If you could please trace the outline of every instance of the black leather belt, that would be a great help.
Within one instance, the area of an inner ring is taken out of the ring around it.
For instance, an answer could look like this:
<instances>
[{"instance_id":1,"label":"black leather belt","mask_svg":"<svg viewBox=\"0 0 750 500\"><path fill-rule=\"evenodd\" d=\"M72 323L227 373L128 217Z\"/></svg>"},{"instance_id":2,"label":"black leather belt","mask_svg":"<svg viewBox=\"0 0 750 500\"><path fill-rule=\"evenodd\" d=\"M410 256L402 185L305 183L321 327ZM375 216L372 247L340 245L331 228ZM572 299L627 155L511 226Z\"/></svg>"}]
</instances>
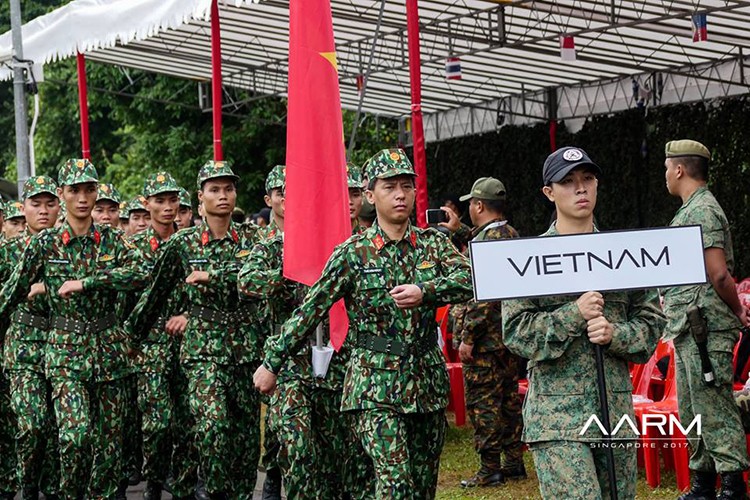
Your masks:
<instances>
[{"instance_id":1,"label":"black leather belt","mask_svg":"<svg viewBox=\"0 0 750 500\"><path fill-rule=\"evenodd\" d=\"M425 354L437 344L437 340L429 337L422 338L413 344L406 344L399 340L375 336L367 334L359 334L357 341L357 346L369 350L382 353L391 354L402 357L412 354L416 356L420 356Z\"/></svg>"},{"instance_id":2,"label":"black leather belt","mask_svg":"<svg viewBox=\"0 0 750 500\"><path fill-rule=\"evenodd\" d=\"M235 316L231 312L218 310L206 307L193 305L189 311L189 317L197 318L213 323L224 325L230 325Z\"/></svg>"},{"instance_id":3,"label":"black leather belt","mask_svg":"<svg viewBox=\"0 0 750 500\"><path fill-rule=\"evenodd\" d=\"M53 317L50 321L49 325L50 329L60 330L80 334L94 334L117 325L117 318L115 314L111 313L104 317L88 322L73 319L65 317Z\"/></svg>"},{"instance_id":4,"label":"black leather belt","mask_svg":"<svg viewBox=\"0 0 750 500\"><path fill-rule=\"evenodd\" d=\"M49 320L45 317L34 315L26 312L20 311L16 311L12 317L12 321L19 324L43 330L47 330L49 325Z\"/></svg>"}]
</instances>

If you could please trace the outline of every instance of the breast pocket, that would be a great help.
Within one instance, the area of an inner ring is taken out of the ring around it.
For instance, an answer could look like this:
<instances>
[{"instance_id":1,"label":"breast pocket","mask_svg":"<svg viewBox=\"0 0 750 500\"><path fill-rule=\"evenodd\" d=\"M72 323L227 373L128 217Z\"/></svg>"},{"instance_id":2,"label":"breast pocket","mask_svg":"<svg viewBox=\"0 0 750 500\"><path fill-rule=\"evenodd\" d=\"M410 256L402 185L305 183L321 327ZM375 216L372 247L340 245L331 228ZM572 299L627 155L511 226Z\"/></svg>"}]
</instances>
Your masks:
<instances>
[{"instance_id":1,"label":"breast pocket","mask_svg":"<svg viewBox=\"0 0 750 500\"><path fill-rule=\"evenodd\" d=\"M357 301L364 313L364 317L371 317L386 313L390 308L392 300L388 295L388 288L385 273L381 271L377 273L363 273L357 287L359 292L359 296Z\"/></svg>"}]
</instances>

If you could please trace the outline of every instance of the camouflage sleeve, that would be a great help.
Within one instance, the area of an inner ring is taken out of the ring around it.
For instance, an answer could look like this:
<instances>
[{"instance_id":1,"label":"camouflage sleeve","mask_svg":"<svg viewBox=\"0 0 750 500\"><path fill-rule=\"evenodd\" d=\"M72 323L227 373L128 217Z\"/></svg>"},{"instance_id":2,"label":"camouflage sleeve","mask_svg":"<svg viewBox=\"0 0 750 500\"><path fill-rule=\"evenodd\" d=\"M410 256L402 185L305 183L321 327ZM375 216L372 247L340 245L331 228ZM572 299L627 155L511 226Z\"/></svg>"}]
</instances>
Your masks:
<instances>
[{"instance_id":1,"label":"camouflage sleeve","mask_svg":"<svg viewBox=\"0 0 750 500\"><path fill-rule=\"evenodd\" d=\"M452 239L464 247L468 246L468 244L472 238L472 231L470 227L465 224L461 223L459 229L457 230L451 235Z\"/></svg>"},{"instance_id":2,"label":"camouflage sleeve","mask_svg":"<svg viewBox=\"0 0 750 500\"><path fill-rule=\"evenodd\" d=\"M273 246L273 241L269 240L255 245L240 272L238 278L238 289L241 297L257 299L266 299L284 286L283 270Z\"/></svg>"},{"instance_id":3,"label":"camouflage sleeve","mask_svg":"<svg viewBox=\"0 0 750 500\"><path fill-rule=\"evenodd\" d=\"M464 343L472 346L480 336L490 328L496 327L488 323L488 319L498 318L500 311L500 302L486 302L478 303L472 300L465 304L465 308L462 325L461 338ZM500 324L495 326L499 328Z\"/></svg>"},{"instance_id":4,"label":"camouflage sleeve","mask_svg":"<svg viewBox=\"0 0 750 500\"><path fill-rule=\"evenodd\" d=\"M427 305L434 305L438 307L447 304L464 302L472 298L472 285L469 262L465 256L458 252L449 239L439 235L432 240L440 247L437 254L441 256L441 273L433 280L422 283L423 295L423 303Z\"/></svg>"},{"instance_id":5,"label":"camouflage sleeve","mask_svg":"<svg viewBox=\"0 0 750 500\"><path fill-rule=\"evenodd\" d=\"M265 356L263 365L272 372L278 374L288 357L296 355L308 339L307 334L312 328L322 321L333 304L346 295L350 287L350 282L352 274L347 255L347 247L341 244L334 251L327 263L319 279L309 290L303 302L292 314L289 320L285 322L279 334L268 338L265 345Z\"/></svg>"},{"instance_id":6,"label":"camouflage sleeve","mask_svg":"<svg viewBox=\"0 0 750 500\"><path fill-rule=\"evenodd\" d=\"M43 266L43 246L39 237L33 237L24 251L20 261L13 270L5 284L0 292L0 317L4 316L13 309L26 298L30 289L32 284L38 282Z\"/></svg>"},{"instance_id":7,"label":"camouflage sleeve","mask_svg":"<svg viewBox=\"0 0 750 500\"><path fill-rule=\"evenodd\" d=\"M724 228L720 217L711 209L705 210L693 210L690 215L690 224L700 224L702 229L703 244L704 249L713 248L719 248L724 249L726 245Z\"/></svg>"},{"instance_id":8,"label":"camouflage sleeve","mask_svg":"<svg viewBox=\"0 0 750 500\"><path fill-rule=\"evenodd\" d=\"M570 344L587 330L587 324L574 301L567 303L552 311L541 311L533 300L504 300L502 310L502 334L503 342L509 350L522 357L537 361L556 359L563 355Z\"/></svg>"},{"instance_id":9,"label":"camouflage sleeve","mask_svg":"<svg viewBox=\"0 0 750 500\"><path fill-rule=\"evenodd\" d=\"M666 320L660 308L656 290L638 290L628 294L630 301L628 312L628 321L623 323L613 323L613 340L608 347L607 352L634 363L644 363L648 361L656 346L666 324Z\"/></svg>"},{"instance_id":10,"label":"camouflage sleeve","mask_svg":"<svg viewBox=\"0 0 750 500\"><path fill-rule=\"evenodd\" d=\"M84 290L111 289L122 291L133 291L140 290L148 285L149 275L147 268L144 264L145 260L140 251L122 235L117 235L116 250L119 266L111 269L100 269L81 280Z\"/></svg>"},{"instance_id":11,"label":"camouflage sleeve","mask_svg":"<svg viewBox=\"0 0 750 500\"><path fill-rule=\"evenodd\" d=\"M128 318L126 328L131 337L137 341L145 336L151 327L165 311L168 305L170 295L177 289L182 289L182 283L185 277L185 272L181 264L180 247L175 240L170 240L157 260L153 269L153 280L150 287L146 289Z\"/></svg>"},{"instance_id":12,"label":"camouflage sleeve","mask_svg":"<svg viewBox=\"0 0 750 500\"><path fill-rule=\"evenodd\" d=\"M7 249L8 245L7 242L2 242L0 245L0 282L6 282L10 276L12 272L13 268L11 263L9 257Z\"/></svg>"}]
</instances>

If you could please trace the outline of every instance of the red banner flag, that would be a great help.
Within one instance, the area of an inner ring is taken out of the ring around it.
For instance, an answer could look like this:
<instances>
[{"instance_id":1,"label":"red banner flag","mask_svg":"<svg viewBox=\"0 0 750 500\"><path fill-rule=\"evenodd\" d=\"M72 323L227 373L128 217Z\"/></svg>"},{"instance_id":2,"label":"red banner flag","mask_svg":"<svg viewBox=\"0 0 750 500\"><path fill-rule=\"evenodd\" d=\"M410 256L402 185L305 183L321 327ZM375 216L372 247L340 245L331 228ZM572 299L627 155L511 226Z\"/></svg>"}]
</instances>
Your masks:
<instances>
[{"instance_id":1,"label":"red banner flag","mask_svg":"<svg viewBox=\"0 0 750 500\"><path fill-rule=\"evenodd\" d=\"M290 0L290 25L285 206L284 255L284 277L310 286L318 279L324 266L336 245L344 241L351 235L342 116L330 0ZM342 300L331 309L331 342L337 351L343 343L348 329L348 321Z\"/></svg>"}]
</instances>

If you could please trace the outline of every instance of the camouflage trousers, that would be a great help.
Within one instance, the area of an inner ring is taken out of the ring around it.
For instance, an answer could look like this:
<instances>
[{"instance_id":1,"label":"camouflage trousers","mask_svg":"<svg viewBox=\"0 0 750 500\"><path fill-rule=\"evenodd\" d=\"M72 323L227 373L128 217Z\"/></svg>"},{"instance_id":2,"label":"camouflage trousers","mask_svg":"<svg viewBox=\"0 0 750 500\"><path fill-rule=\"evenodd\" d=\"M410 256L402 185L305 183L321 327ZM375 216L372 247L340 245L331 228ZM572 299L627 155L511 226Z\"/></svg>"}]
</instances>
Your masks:
<instances>
[{"instance_id":1,"label":"camouflage trousers","mask_svg":"<svg viewBox=\"0 0 750 500\"><path fill-rule=\"evenodd\" d=\"M173 494L180 496L187 496L191 494L197 481L197 451L194 444L193 419L190 410L187 378L180 368L176 368L168 373L143 372L138 374L138 405L142 415L143 479L163 483L171 471L173 479L172 488Z\"/></svg>"},{"instance_id":2,"label":"camouflage trousers","mask_svg":"<svg viewBox=\"0 0 750 500\"><path fill-rule=\"evenodd\" d=\"M438 476L440 457L445 440L446 419L444 410L426 413L402 414L386 408L360 410L356 413L357 423L357 433L364 449L372 461L376 480L375 498L429 500L435 498Z\"/></svg>"},{"instance_id":3,"label":"camouflage trousers","mask_svg":"<svg viewBox=\"0 0 750 500\"><path fill-rule=\"evenodd\" d=\"M734 331L709 332L708 339L708 351L716 381L712 388L703 383L700 357L696 343L691 334L684 334L674 339L676 376L679 414L682 425L689 425L696 415L701 415L702 431L701 435L697 435L694 426L687 436L691 451L689 466L691 470L714 471L721 473L744 471L749 465L744 433L738 408L733 397L733 350L738 334Z\"/></svg>"},{"instance_id":4,"label":"camouflage trousers","mask_svg":"<svg viewBox=\"0 0 750 500\"><path fill-rule=\"evenodd\" d=\"M57 493L59 485L59 460L56 436L57 430L53 414L51 397L52 391L51 386L43 374L32 370L14 370L9 373L11 394L11 405L17 419L17 433L15 439L17 462L17 477L22 489L38 489L47 494Z\"/></svg>"},{"instance_id":5,"label":"camouflage trousers","mask_svg":"<svg viewBox=\"0 0 750 500\"><path fill-rule=\"evenodd\" d=\"M126 479L138 472L141 468L142 459L141 444L141 414L138 405L138 390L137 379L135 375L131 375L123 379L124 389L123 432L123 454L122 458L123 472L122 477Z\"/></svg>"},{"instance_id":6,"label":"camouflage trousers","mask_svg":"<svg viewBox=\"0 0 750 500\"><path fill-rule=\"evenodd\" d=\"M340 413L341 392L309 385L298 379L289 379L280 383L271 406L272 418L272 430L276 433L281 445L278 459L283 475L286 494L288 499L308 499L323 498L333 500L354 489L367 491L367 486L372 483L372 476L363 478L356 476L364 469L355 463L368 459L361 451L361 446L354 446L357 441L353 434L350 415ZM369 496L362 493L354 493L351 497L360 498Z\"/></svg>"},{"instance_id":7,"label":"camouflage trousers","mask_svg":"<svg viewBox=\"0 0 750 500\"><path fill-rule=\"evenodd\" d=\"M255 488L260 451L260 397L253 385L252 377L256 367L251 365L221 365L210 362L191 362L186 367L189 383L190 406L195 422L195 432L201 470L207 492L212 495L222 493L230 494L232 498L251 499Z\"/></svg>"},{"instance_id":8,"label":"camouflage trousers","mask_svg":"<svg viewBox=\"0 0 750 500\"><path fill-rule=\"evenodd\" d=\"M472 362L463 364L467 412L474 429L474 441L475 449L480 456L482 466L491 470L499 470L503 467L509 467L522 463L522 451L521 434L522 430L521 399L518 393L518 357L506 349L474 353Z\"/></svg>"},{"instance_id":9,"label":"camouflage trousers","mask_svg":"<svg viewBox=\"0 0 750 500\"><path fill-rule=\"evenodd\" d=\"M122 380L102 382L92 382L69 378L56 377L51 379L53 404L58 428L58 438L60 458L60 497L67 499L76 499L85 494L88 499L104 499L113 496L121 479L122 465L122 431L124 391Z\"/></svg>"},{"instance_id":10,"label":"camouflage trousers","mask_svg":"<svg viewBox=\"0 0 750 500\"><path fill-rule=\"evenodd\" d=\"M568 441L550 441L530 444L537 473L541 495L545 499L556 499L600 500L610 498L610 490L607 463L607 450L603 448L593 448L591 443ZM635 499L637 478L637 456L635 448L622 446L613 448L618 500Z\"/></svg>"},{"instance_id":11,"label":"camouflage trousers","mask_svg":"<svg viewBox=\"0 0 750 500\"><path fill-rule=\"evenodd\" d=\"M5 374L0 373L0 492L15 492L17 489L16 458L14 434L16 427L16 419L11 406L10 387L9 381Z\"/></svg>"}]
</instances>

